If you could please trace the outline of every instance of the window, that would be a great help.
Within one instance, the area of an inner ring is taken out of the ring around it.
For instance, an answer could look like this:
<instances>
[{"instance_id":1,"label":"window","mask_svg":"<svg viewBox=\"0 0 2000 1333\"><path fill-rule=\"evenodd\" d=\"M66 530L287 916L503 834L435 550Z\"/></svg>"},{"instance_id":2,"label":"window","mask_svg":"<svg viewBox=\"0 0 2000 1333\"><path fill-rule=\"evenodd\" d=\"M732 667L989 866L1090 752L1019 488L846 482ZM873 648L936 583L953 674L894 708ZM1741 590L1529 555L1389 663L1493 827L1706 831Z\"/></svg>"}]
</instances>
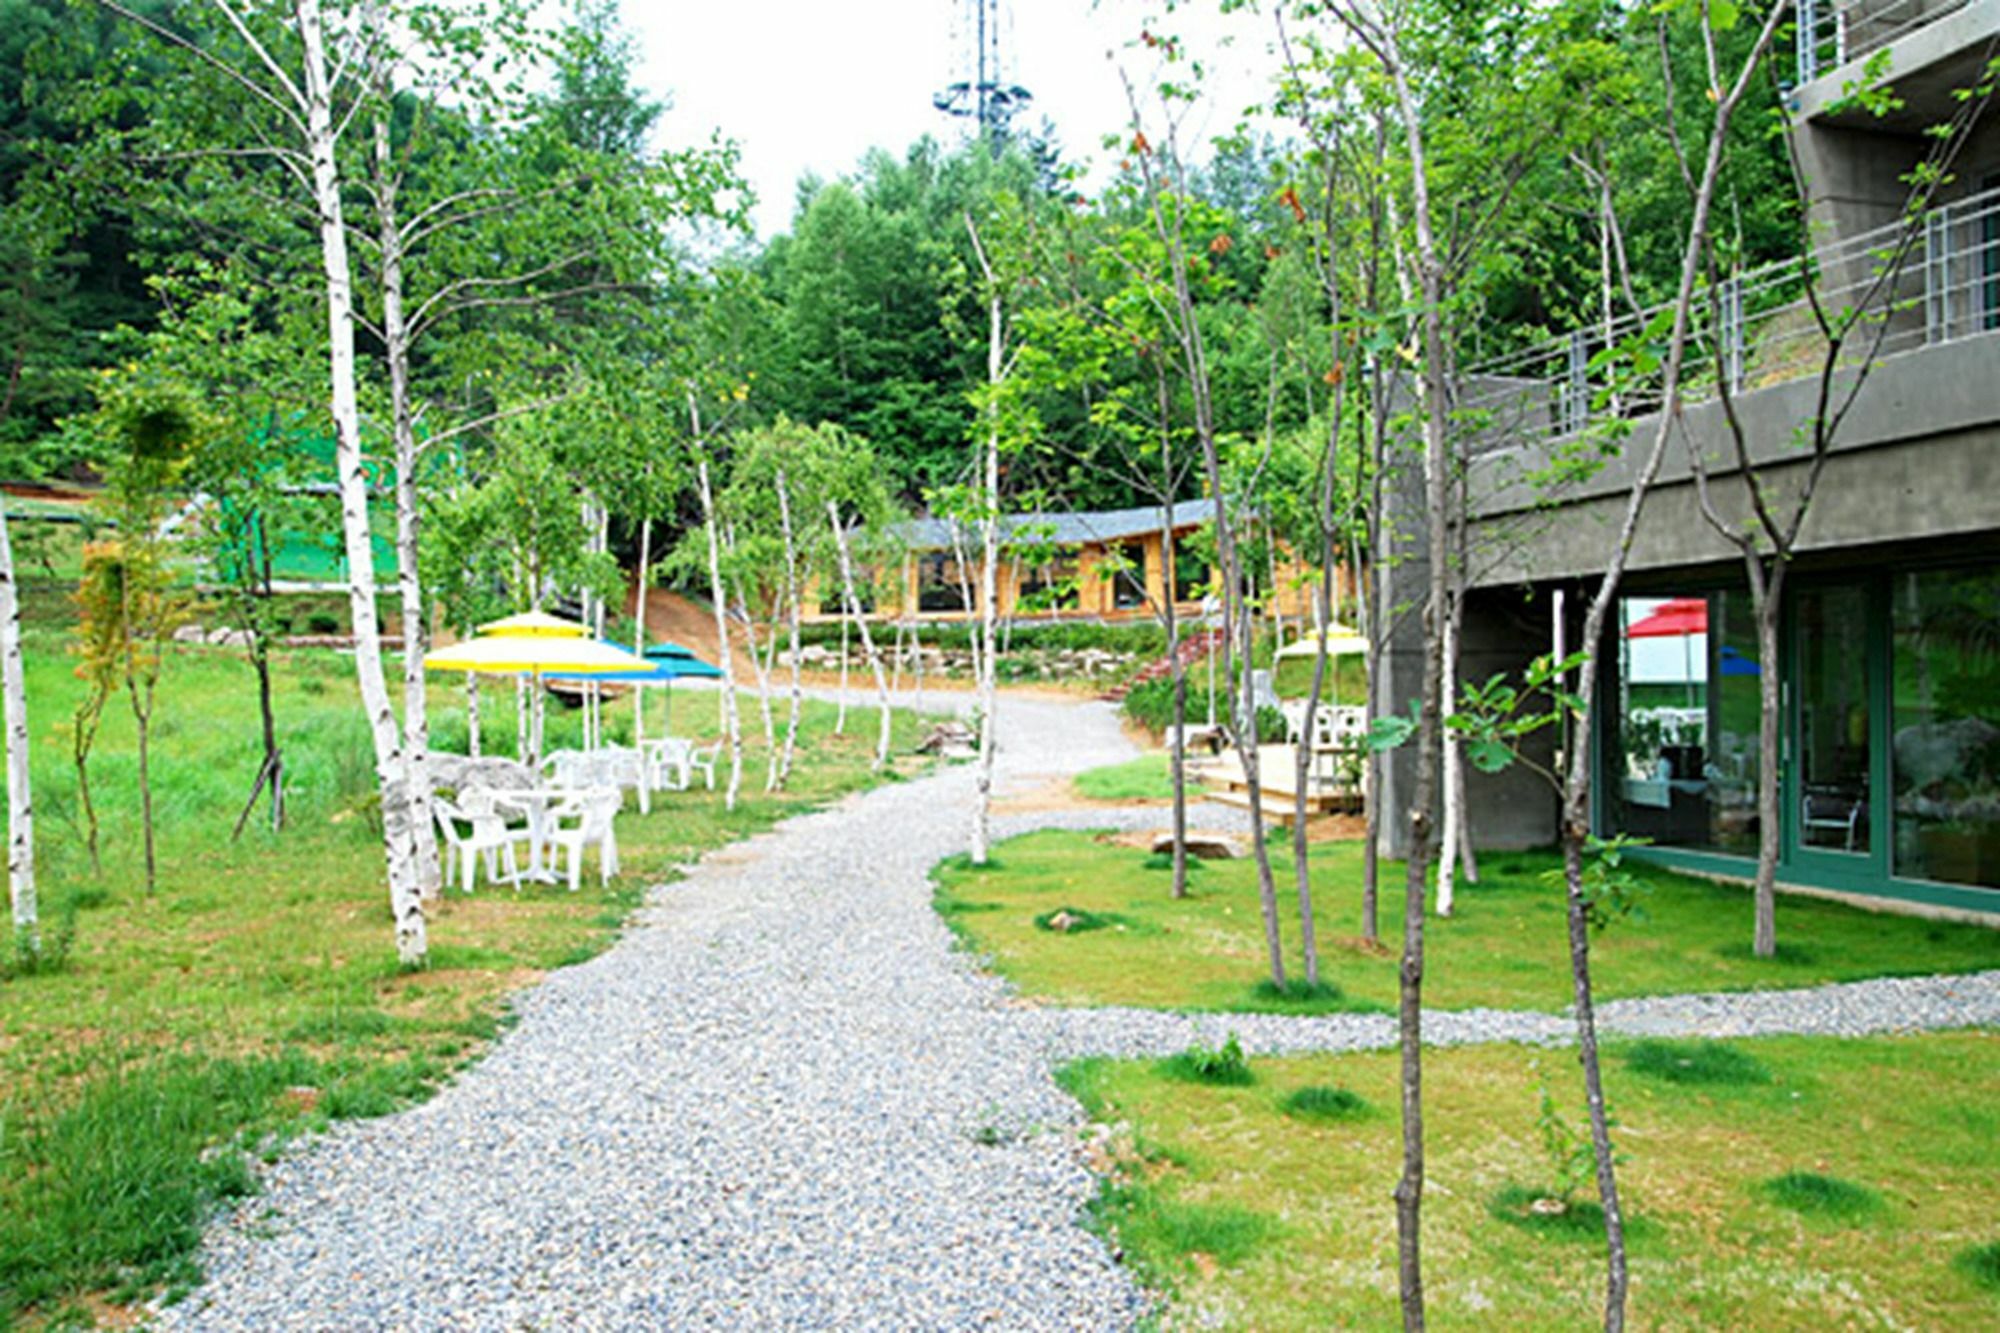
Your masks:
<instances>
[{"instance_id":1,"label":"window","mask_svg":"<svg viewBox=\"0 0 2000 1333\"><path fill-rule=\"evenodd\" d=\"M918 610L923 613L961 613L969 610L956 561L941 553L926 553L917 559Z\"/></svg>"},{"instance_id":2,"label":"window","mask_svg":"<svg viewBox=\"0 0 2000 1333\"><path fill-rule=\"evenodd\" d=\"M1890 737L1893 871L1898 876L2000 889L2000 571L1990 568L1905 572L1892 581L1893 705Z\"/></svg>"},{"instance_id":3,"label":"window","mask_svg":"<svg viewBox=\"0 0 2000 1333\"><path fill-rule=\"evenodd\" d=\"M1077 561L1071 556L1024 569L1021 576L1016 607L1026 614L1045 613L1058 610L1074 610L1080 606Z\"/></svg>"},{"instance_id":4,"label":"window","mask_svg":"<svg viewBox=\"0 0 2000 1333\"><path fill-rule=\"evenodd\" d=\"M1125 542L1112 549L1117 563L1121 566L1113 576L1113 607L1120 610L1140 609L1147 605L1147 583L1148 579L1146 545L1142 542Z\"/></svg>"},{"instance_id":5,"label":"window","mask_svg":"<svg viewBox=\"0 0 2000 1333\"><path fill-rule=\"evenodd\" d=\"M1176 599L1183 602L1199 600L1208 594L1212 573L1208 557L1193 544L1195 533L1177 534L1174 555L1174 579Z\"/></svg>"},{"instance_id":6,"label":"window","mask_svg":"<svg viewBox=\"0 0 2000 1333\"><path fill-rule=\"evenodd\" d=\"M1756 788L1762 760L1759 748L1759 685L1762 671L1747 591L1729 590L1622 599L1616 621L1618 687L1605 736L1607 803L1616 830L1650 838L1657 844L1753 855L1757 844Z\"/></svg>"}]
</instances>

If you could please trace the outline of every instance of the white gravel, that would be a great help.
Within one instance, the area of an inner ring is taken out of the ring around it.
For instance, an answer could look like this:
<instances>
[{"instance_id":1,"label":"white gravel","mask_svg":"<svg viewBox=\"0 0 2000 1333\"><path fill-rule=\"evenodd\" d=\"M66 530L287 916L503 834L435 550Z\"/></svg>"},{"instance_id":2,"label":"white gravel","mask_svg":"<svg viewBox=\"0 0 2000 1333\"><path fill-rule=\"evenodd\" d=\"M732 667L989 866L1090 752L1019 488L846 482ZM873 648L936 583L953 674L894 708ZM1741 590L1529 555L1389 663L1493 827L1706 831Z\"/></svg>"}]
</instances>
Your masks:
<instances>
[{"instance_id":1,"label":"white gravel","mask_svg":"<svg viewBox=\"0 0 2000 1333\"><path fill-rule=\"evenodd\" d=\"M1052 1083L1032 1034L1011 1022L1000 986L976 974L929 907L928 871L965 842L970 766L875 790L714 856L685 880L657 892L625 939L597 960L556 973L519 1001L520 1024L482 1062L428 1103L380 1120L345 1124L287 1157L267 1175L265 1192L213 1230L203 1259L210 1280L160 1317L165 1327L209 1329L1108 1328L1129 1325L1144 1309L1142 1293L1077 1217L1095 1186L1067 1132L1080 1112ZM1007 703L1003 715L1007 775L1078 769L1128 756L1108 706Z\"/></svg>"}]
</instances>

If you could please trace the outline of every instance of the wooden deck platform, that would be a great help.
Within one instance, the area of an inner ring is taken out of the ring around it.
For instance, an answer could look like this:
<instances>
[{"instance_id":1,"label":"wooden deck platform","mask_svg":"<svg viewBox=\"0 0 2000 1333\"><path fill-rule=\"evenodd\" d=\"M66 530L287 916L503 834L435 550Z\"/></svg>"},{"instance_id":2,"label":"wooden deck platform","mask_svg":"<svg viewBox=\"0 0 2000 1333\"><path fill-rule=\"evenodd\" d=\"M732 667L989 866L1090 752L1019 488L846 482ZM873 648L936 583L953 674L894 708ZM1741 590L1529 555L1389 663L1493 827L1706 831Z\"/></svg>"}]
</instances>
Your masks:
<instances>
[{"instance_id":1,"label":"wooden deck platform","mask_svg":"<svg viewBox=\"0 0 2000 1333\"><path fill-rule=\"evenodd\" d=\"M1290 824L1297 813L1294 751L1290 745L1263 745L1258 748L1260 798L1265 818L1275 823ZM1202 765L1198 773L1212 800L1240 808L1249 808L1249 781L1235 753L1227 752ZM1357 786L1324 782L1309 776L1305 802L1307 817L1360 811L1362 807L1362 793Z\"/></svg>"}]
</instances>

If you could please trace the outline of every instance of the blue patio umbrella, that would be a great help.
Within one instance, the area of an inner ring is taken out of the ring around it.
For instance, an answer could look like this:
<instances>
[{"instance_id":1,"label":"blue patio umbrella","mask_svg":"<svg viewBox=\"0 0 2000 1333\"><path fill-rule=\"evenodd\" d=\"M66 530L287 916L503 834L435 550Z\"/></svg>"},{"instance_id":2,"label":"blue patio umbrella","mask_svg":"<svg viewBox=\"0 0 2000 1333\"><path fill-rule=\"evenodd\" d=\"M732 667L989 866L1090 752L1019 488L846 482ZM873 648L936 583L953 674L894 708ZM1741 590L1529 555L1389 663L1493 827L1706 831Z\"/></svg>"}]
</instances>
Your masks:
<instances>
[{"instance_id":1,"label":"blue patio umbrella","mask_svg":"<svg viewBox=\"0 0 2000 1333\"><path fill-rule=\"evenodd\" d=\"M1757 661L1731 646L1724 645L1719 648L1719 674L1723 676L1761 676L1761 669Z\"/></svg>"},{"instance_id":2,"label":"blue patio umbrella","mask_svg":"<svg viewBox=\"0 0 2000 1333\"><path fill-rule=\"evenodd\" d=\"M593 675L591 681L631 684L639 686L657 685L666 690L666 725L670 727L671 707L671 683L678 679L718 679L723 675L719 668L698 658L691 650L674 643L664 642L648 645L641 655L649 662L648 669ZM614 645L629 651L625 645Z\"/></svg>"}]
</instances>

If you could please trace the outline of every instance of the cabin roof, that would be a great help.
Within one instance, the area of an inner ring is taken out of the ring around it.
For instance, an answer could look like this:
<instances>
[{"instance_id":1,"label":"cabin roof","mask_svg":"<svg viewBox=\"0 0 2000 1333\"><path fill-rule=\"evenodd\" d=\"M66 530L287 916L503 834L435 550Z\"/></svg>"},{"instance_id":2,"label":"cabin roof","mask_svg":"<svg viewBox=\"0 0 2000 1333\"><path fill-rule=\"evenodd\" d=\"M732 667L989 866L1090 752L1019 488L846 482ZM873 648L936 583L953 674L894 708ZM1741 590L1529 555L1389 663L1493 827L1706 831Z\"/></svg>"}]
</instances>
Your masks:
<instances>
[{"instance_id":1,"label":"cabin roof","mask_svg":"<svg viewBox=\"0 0 2000 1333\"><path fill-rule=\"evenodd\" d=\"M1162 514L1158 505L1129 508L1099 511L1037 512L1004 517L1001 535L1003 541L1015 540L1017 534L1028 540L1047 540L1057 546L1077 546L1124 541L1160 531ZM948 550L954 547L952 521L938 518L918 518L896 524L895 533L914 550ZM1213 504L1207 499L1181 501L1172 506L1172 527L1177 531L1206 524L1213 516ZM968 544L977 538L969 527L963 533Z\"/></svg>"}]
</instances>

